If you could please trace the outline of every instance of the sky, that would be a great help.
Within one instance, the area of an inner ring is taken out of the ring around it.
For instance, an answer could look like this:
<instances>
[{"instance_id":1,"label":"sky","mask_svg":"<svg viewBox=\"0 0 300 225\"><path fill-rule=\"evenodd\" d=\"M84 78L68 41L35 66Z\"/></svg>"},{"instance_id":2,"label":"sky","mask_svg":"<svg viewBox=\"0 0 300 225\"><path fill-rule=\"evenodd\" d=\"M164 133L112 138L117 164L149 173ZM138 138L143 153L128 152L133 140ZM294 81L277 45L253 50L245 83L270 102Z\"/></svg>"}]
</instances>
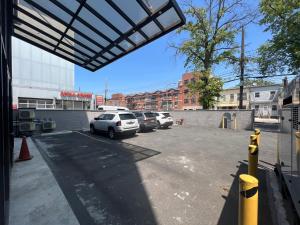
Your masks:
<instances>
[{"instance_id":1,"label":"sky","mask_svg":"<svg viewBox=\"0 0 300 225\"><path fill-rule=\"evenodd\" d=\"M160 90L178 86L177 83L181 78L182 74L189 71L184 66L184 57L180 56L175 56L175 50L169 47L169 44L183 40L183 36L177 35L174 31L159 39L127 55L99 70L94 72L89 71L78 66L75 66L75 89L82 91L91 92L102 95L104 94L105 84L107 84L108 92L108 96L114 93L132 94L140 92ZM256 24L251 24L246 27L245 39L246 47L246 54L253 54L258 47L270 38L270 34L263 32L264 28ZM232 75L232 69L223 66L215 67L214 74L228 76ZM234 87L238 82L225 83L224 88ZM193 1L201 6L201 0ZM259 2L253 0L252 4L256 4ZM240 41L240 36L238 36L236 41ZM181 3L181 0L176 1Z\"/></svg>"}]
</instances>

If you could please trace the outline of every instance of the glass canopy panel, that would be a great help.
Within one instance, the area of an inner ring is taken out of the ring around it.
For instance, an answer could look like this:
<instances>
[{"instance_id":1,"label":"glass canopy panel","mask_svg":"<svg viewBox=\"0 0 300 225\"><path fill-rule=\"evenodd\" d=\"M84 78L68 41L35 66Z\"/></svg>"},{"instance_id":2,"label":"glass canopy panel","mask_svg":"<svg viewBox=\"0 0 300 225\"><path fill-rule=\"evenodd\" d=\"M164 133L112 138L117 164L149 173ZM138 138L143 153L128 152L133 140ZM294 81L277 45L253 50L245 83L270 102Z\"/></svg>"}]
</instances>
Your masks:
<instances>
[{"instance_id":1,"label":"glass canopy panel","mask_svg":"<svg viewBox=\"0 0 300 225\"><path fill-rule=\"evenodd\" d=\"M130 36L129 37L130 40L134 42L134 43L138 45L145 41L145 38L138 32L136 32Z\"/></svg>"},{"instance_id":2,"label":"glass canopy panel","mask_svg":"<svg viewBox=\"0 0 300 225\"><path fill-rule=\"evenodd\" d=\"M20 0L13 1L14 13L14 25L13 30L15 36L52 53L62 57L87 69L94 71L106 65L136 49L177 28L185 23L185 19L175 0L88 0L84 1L78 0Z\"/></svg>"},{"instance_id":3,"label":"glass canopy panel","mask_svg":"<svg viewBox=\"0 0 300 225\"><path fill-rule=\"evenodd\" d=\"M132 28L132 26L116 11L105 1L93 0L87 0L87 4L91 7L99 14L105 18L107 20L115 27L123 33L128 31L128 30Z\"/></svg>"},{"instance_id":4,"label":"glass canopy panel","mask_svg":"<svg viewBox=\"0 0 300 225\"><path fill-rule=\"evenodd\" d=\"M169 29L171 27L176 25L180 23L181 20L179 16L173 8L171 9L170 9L161 15L157 18L160 23L162 24L165 29Z\"/></svg>"},{"instance_id":5,"label":"glass canopy panel","mask_svg":"<svg viewBox=\"0 0 300 225\"><path fill-rule=\"evenodd\" d=\"M79 17L86 21L100 32L102 33L111 40L114 40L118 38L119 36L119 35L103 22L92 13L88 10L86 8L82 8L82 9L79 14Z\"/></svg>"},{"instance_id":6,"label":"glass canopy panel","mask_svg":"<svg viewBox=\"0 0 300 225\"><path fill-rule=\"evenodd\" d=\"M115 54L117 55L121 55L119 54L124 53L117 47L113 47L110 51Z\"/></svg>"},{"instance_id":7,"label":"glass canopy panel","mask_svg":"<svg viewBox=\"0 0 300 225\"><path fill-rule=\"evenodd\" d=\"M151 38L159 34L160 32L161 34L161 31L159 27L152 21L146 25L142 28L142 30L147 36Z\"/></svg>"},{"instance_id":8,"label":"glass canopy panel","mask_svg":"<svg viewBox=\"0 0 300 225\"><path fill-rule=\"evenodd\" d=\"M121 0L113 0L113 1L131 20L136 24L140 23L142 21L148 16L147 14L141 7L137 2L136 0L125 0L127 1Z\"/></svg>"},{"instance_id":9,"label":"glass canopy panel","mask_svg":"<svg viewBox=\"0 0 300 225\"><path fill-rule=\"evenodd\" d=\"M152 13L155 13L156 12L169 2L169 0L143 0L143 1L148 8Z\"/></svg>"},{"instance_id":10,"label":"glass canopy panel","mask_svg":"<svg viewBox=\"0 0 300 225\"><path fill-rule=\"evenodd\" d=\"M80 3L76 1L64 0L59 0L60 3L63 4L63 5L74 13L75 13L78 8L79 8L80 4ZM71 1L71 5L70 3Z\"/></svg>"},{"instance_id":11,"label":"glass canopy panel","mask_svg":"<svg viewBox=\"0 0 300 225\"><path fill-rule=\"evenodd\" d=\"M46 0L31 0L36 3L45 9L59 18L65 22L68 23L71 21L72 17L72 16L67 13L63 10L51 2L52 1Z\"/></svg>"}]
</instances>

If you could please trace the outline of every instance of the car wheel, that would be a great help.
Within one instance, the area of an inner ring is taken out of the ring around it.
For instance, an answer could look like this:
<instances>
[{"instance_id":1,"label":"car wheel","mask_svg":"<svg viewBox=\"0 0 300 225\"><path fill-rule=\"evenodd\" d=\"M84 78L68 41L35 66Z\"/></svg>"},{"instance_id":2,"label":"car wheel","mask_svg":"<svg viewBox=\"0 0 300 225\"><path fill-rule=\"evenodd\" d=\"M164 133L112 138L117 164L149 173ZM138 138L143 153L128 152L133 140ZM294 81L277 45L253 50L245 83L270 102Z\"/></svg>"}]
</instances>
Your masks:
<instances>
[{"instance_id":1,"label":"car wheel","mask_svg":"<svg viewBox=\"0 0 300 225\"><path fill-rule=\"evenodd\" d=\"M110 139L115 139L115 132L113 128L110 128L108 131L108 135Z\"/></svg>"},{"instance_id":2,"label":"car wheel","mask_svg":"<svg viewBox=\"0 0 300 225\"><path fill-rule=\"evenodd\" d=\"M96 132L96 131L93 125L91 125L90 128L90 132L91 134L95 134Z\"/></svg>"}]
</instances>

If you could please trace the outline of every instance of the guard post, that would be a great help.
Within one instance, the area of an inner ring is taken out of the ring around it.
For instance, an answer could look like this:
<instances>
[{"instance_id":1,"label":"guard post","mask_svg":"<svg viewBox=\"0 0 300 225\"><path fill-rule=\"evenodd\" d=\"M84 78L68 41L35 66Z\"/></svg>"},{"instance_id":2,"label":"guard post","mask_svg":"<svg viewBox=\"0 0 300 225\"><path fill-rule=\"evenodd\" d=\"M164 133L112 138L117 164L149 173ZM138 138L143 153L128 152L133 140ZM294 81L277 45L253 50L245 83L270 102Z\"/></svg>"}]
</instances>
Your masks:
<instances>
[{"instance_id":1,"label":"guard post","mask_svg":"<svg viewBox=\"0 0 300 225\"><path fill-rule=\"evenodd\" d=\"M257 175L258 158L258 146L256 145L249 145L248 148L248 174L254 177L258 176Z\"/></svg>"},{"instance_id":2,"label":"guard post","mask_svg":"<svg viewBox=\"0 0 300 225\"><path fill-rule=\"evenodd\" d=\"M258 180L254 177L250 175L245 174L241 174L239 177L239 198L238 221L238 225L257 225L258 223Z\"/></svg>"},{"instance_id":3,"label":"guard post","mask_svg":"<svg viewBox=\"0 0 300 225\"><path fill-rule=\"evenodd\" d=\"M259 147L260 144L260 139L261 133L260 129L255 129L254 134L257 135L257 143Z\"/></svg>"}]
</instances>

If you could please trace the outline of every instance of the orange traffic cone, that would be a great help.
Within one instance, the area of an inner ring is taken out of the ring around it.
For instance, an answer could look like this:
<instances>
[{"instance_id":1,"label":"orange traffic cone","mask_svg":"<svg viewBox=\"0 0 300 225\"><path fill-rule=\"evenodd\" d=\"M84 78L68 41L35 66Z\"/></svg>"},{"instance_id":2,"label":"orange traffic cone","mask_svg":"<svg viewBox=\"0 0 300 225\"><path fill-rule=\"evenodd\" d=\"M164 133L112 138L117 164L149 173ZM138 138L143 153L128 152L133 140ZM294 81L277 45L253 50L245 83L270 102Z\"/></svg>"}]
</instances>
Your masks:
<instances>
[{"instance_id":1,"label":"orange traffic cone","mask_svg":"<svg viewBox=\"0 0 300 225\"><path fill-rule=\"evenodd\" d=\"M28 160L30 160L34 157L32 156L31 156L29 151L27 143L26 138L25 136L22 137L22 141L19 157L16 161L17 162Z\"/></svg>"}]
</instances>

